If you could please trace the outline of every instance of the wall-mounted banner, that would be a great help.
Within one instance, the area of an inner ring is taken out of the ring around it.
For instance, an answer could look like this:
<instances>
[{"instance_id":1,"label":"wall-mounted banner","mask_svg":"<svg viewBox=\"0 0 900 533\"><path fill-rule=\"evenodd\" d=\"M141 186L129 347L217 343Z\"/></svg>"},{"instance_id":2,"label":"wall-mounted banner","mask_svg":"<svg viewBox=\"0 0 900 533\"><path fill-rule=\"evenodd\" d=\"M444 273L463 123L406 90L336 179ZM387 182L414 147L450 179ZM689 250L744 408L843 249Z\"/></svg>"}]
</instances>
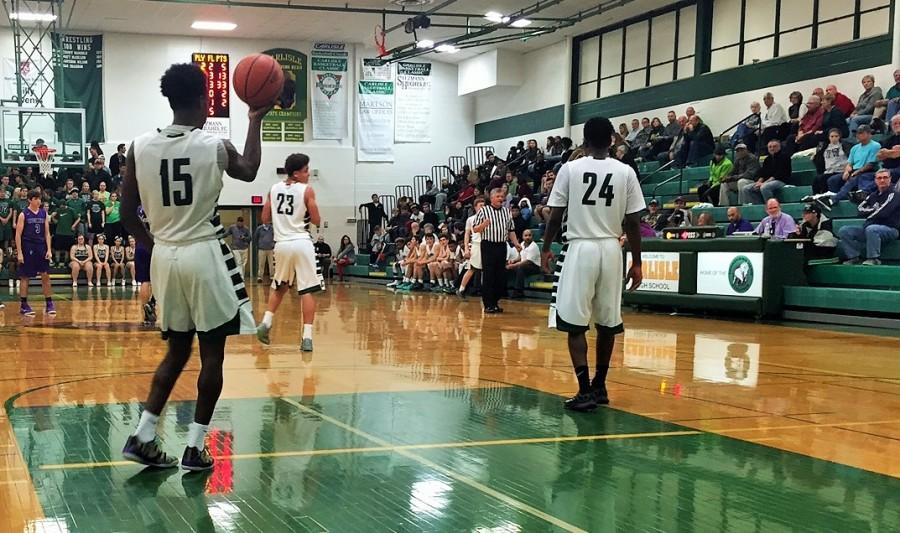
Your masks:
<instances>
[{"instance_id":1,"label":"wall-mounted banner","mask_svg":"<svg viewBox=\"0 0 900 533\"><path fill-rule=\"evenodd\" d=\"M394 162L393 145L394 117L394 83L387 81L359 81L358 86L358 161L365 162Z\"/></svg>"},{"instance_id":2,"label":"wall-mounted banner","mask_svg":"<svg viewBox=\"0 0 900 533\"><path fill-rule=\"evenodd\" d=\"M312 123L313 139L342 139L348 136L347 106L348 102L347 74L348 70L348 52L345 43L314 43L311 55L311 84L313 88L312 105Z\"/></svg>"},{"instance_id":3,"label":"wall-mounted banner","mask_svg":"<svg viewBox=\"0 0 900 533\"><path fill-rule=\"evenodd\" d=\"M229 54L207 53L198 52L192 54L192 62L201 68L206 75L207 94L208 98L207 121L203 129L209 133L221 139L231 139L230 120L230 77Z\"/></svg>"},{"instance_id":4,"label":"wall-mounted banner","mask_svg":"<svg viewBox=\"0 0 900 533\"><path fill-rule=\"evenodd\" d=\"M642 262L643 282L637 291L651 291L673 293L678 293L679 289L680 269L680 254L676 252L651 252L643 251L641 254ZM626 253L626 271L631 268L632 260L631 251Z\"/></svg>"},{"instance_id":5,"label":"wall-mounted banner","mask_svg":"<svg viewBox=\"0 0 900 533\"><path fill-rule=\"evenodd\" d=\"M88 141L105 141L103 114L103 35L73 35L54 33L52 37L53 47L53 56L57 67L54 83L56 108L80 107L85 109L85 134ZM76 125L76 115L64 118L57 125L61 138L71 138L80 135L80 122Z\"/></svg>"},{"instance_id":6,"label":"wall-mounted banner","mask_svg":"<svg viewBox=\"0 0 900 533\"><path fill-rule=\"evenodd\" d=\"M428 63L397 62L396 95L395 142L426 143L431 142L431 126L432 82L430 74L432 65Z\"/></svg>"},{"instance_id":7,"label":"wall-mounted banner","mask_svg":"<svg viewBox=\"0 0 900 533\"><path fill-rule=\"evenodd\" d=\"M698 254L697 279L697 294L704 294L743 297L762 297L763 277L763 253L756 252L752 253L702 252Z\"/></svg>"},{"instance_id":8,"label":"wall-mounted banner","mask_svg":"<svg viewBox=\"0 0 900 533\"><path fill-rule=\"evenodd\" d=\"M307 117L308 96L307 83L307 55L295 50L277 48L262 52L275 58L282 67L284 75L284 87L281 96L277 99L274 109L267 114L263 122L263 133L262 140L272 142L304 142L304 122Z\"/></svg>"},{"instance_id":9,"label":"wall-mounted banner","mask_svg":"<svg viewBox=\"0 0 900 533\"><path fill-rule=\"evenodd\" d=\"M15 100L18 95L18 84L17 71L23 80L22 89L23 93L20 107L50 107L53 96L53 89L49 85L44 77L39 75L37 67L29 59L25 59L17 65L16 60L11 58L3 58L3 82L1 95L4 100ZM46 104L41 104L46 100Z\"/></svg>"},{"instance_id":10,"label":"wall-mounted banner","mask_svg":"<svg viewBox=\"0 0 900 533\"><path fill-rule=\"evenodd\" d=\"M362 58L362 74L361 79L364 81L392 81L391 63L387 63L383 60L375 58Z\"/></svg>"}]
</instances>

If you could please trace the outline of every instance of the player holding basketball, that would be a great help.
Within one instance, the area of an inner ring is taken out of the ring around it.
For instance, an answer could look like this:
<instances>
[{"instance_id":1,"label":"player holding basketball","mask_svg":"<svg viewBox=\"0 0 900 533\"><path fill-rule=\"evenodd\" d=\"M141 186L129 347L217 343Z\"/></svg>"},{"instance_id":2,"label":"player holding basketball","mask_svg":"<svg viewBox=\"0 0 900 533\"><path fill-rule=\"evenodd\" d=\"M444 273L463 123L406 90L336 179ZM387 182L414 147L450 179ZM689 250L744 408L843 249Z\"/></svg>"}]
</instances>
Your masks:
<instances>
[{"instance_id":1,"label":"player holding basketball","mask_svg":"<svg viewBox=\"0 0 900 533\"><path fill-rule=\"evenodd\" d=\"M18 275L20 279L20 315L32 317L36 314L27 302L28 287L30 278L40 274L43 292L46 303L45 314L52 316L56 315L55 305L52 300L49 273L49 262L51 258L51 239L49 226L50 218L46 210L41 207L42 197L40 190L35 189L28 192L28 205L19 213L17 221L15 239L18 256Z\"/></svg>"},{"instance_id":2,"label":"player holding basketball","mask_svg":"<svg viewBox=\"0 0 900 533\"><path fill-rule=\"evenodd\" d=\"M152 253L150 272L160 307L160 329L168 344L167 354L157 369L136 430L127 440L123 452L124 458L146 465L158 467L176 467L179 461L162 451L157 435L157 422L175 384L191 354L193 337L198 335L201 364L194 420L189 427L186 446L181 462L183 469L195 471L211 469L215 463L205 445L205 437L223 385L223 363L227 336L256 331L243 280L231 251L221 238L223 231L217 211L217 199L223 187L223 171L233 178L248 182L255 180L261 159L260 137L261 119L271 107L251 108L243 156L229 143L201 130L207 119L206 75L194 64L174 64L166 71L161 80L161 93L168 99L174 115L172 125L147 133L134 140L128 152L126 173L123 177L122 220L129 232ZM138 215L139 204L143 209L153 233L151 237Z\"/></svg>"},{"instance_id":3,"label":"player holding basketball","mask_svg":"<svg viewBox=\"0 0 900 533\"><path fill-rule=\"evenodd\" d=\"M619 240L624 228L634 259L625 279L633 281L630 290L635 290L642 282L641 260L640 213L646 207L634 169L609 156L609 148L614 131L610 121L602 116L587 121L584 127L585 149L589 156L564 164L558 174L548 202L551 212L544 236L543 265L546 272L553 257L551 246L566 214L565 243L556 267L557 282L550 309L550 326L568 334L568 347L579 387L578 394L565 401L565 408L577 411L589 411L609 402L605 383L616 335L624 331L621 313L623 258ZM589 376L586 333L593 321L598 331L596 347L596 372L592 382Z\"/></svg>"},{"instance_id":4,"label":"player holding basketball","mask_svg":"<svg viewBox=\"0 0 900 533\"><path fill-rule=\"evenodd\" d=\"M320 216L313 189L308 185L309 173L309 157L304 154L291 154L285 162L286 179L273 185L262 211L262 223L272 223L276 243L274 248L275 272L273 279L273 291L270 295L266 312L257 330L257 338L264 344L270 344L269 333L273 324L274 315L289 288L294 286L301 297L303 328L301 344L301 351L308 352L313 350L312 336L315 307L314 293L324 289L324 282L318 268L314 247L309 231L310 222L318 226L320 222Z\"/></svg>"}]
</instances>

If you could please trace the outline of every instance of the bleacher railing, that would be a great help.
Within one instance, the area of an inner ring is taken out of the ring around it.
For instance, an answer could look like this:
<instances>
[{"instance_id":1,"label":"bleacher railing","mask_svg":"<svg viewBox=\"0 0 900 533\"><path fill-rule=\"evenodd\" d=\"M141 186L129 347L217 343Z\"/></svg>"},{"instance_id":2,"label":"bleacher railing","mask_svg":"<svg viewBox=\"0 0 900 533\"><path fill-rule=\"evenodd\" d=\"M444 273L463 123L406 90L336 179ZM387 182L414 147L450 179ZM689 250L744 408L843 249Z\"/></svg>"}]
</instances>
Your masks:
<instances>
[{"instance_id":1,"label":"bleacher railing","mask_svg":"<svg viewBox=\"0 0 900 533\"><path fill-rule=\"evenodd\" d=\"M496 154L493 146L481 145L474 145L472 146L468 146L465 151L467 161L469 161L471 166L480 166L486 159L486 153L489 152Z\"/></svg>"},{"instance_id":2,"label":"bleacher railing","mask_svg":"<svg viewBox=\"0 0 900 533\"><path fill-rule=\"evenodd\" d=\"M413 198L414 192L412 185L396 185L395 188L395 195L398 199L404 196L408 197Z\"/></svg>"},{"instance_id":3,"label":"bleacher railing","mask_svg":"<svg viewBox=\"0 0 900 533\"><path fill-rule=\"evenodd\" d=\"M447 179L449 183L455 183L455 177L453 173L451 168L445 165L436 165L431 167L431 177L435 184L440 184L443 179Z\"/></svg>"},{"instance_id":4,"label":"bleacher railing","mask_svg":"<svg viewBox=\"0 0 900 533\"><path fill-rule=\"evenodd\" d=\"M384 207L385 212L389 219L393 210L397 205L397 197L393 195L378 195Z\"/></svg>"},{"instance_id":5,"label":"bleacher railing","mask_svg":"<svg viewBox=\"0 0 900 533\"><path fill-rule=\"evenodd\" d=\"M462 168L468 164L466 157L462 156L450 156L448 159L448 165L452 170L455 174L459 174L462 170Z\"/></svg>"},{"instance_id":6,"label":"bleacher railing","mask_svg":"<svg viewBox=\"0 0 900 533\"><path fill-rule=\"evenodd\" d=\"M414 196L413 197L415 202L418 202L418 199L424 194L427 189L426 182L432 178L427 175L417 175L413 177L413 183L412 187Z\"/></svg>"},{"instance_id":7,"label":"bleacher railing","mask_svg":"<svg viewBox=\"0 0 900 533\"><path fill-rule=\"evenodd\" d=\"M639 180L640 184L642 185L649 182L651 178L657 174L674 166L676 160L672 160L659 167L643 178Z\"/></svg>"},{"instance_id":8,"label":"bleacher railing","mask_svg":"<svg viewBox=\"0 0 900 533\"><path fill-rule=\"evenodd\" d=\"M677 179L679 183L678 194L684 194L683 187L683 179L684 171L683 167L678 169L678 174L657 184L656 185L653 190L652 197L656 198L658 189L663 186L676 180Z\"/></svg>"},{"instance_id":9,"label":"bleacher railing","mask_svg":"<svg viewBox=\"0 0 900 533\"><path fill-rule=\"evenodd\" d=\"M722 137L726 136L730 132L738 127L751 117L755 116L759 118L758 125L756 129L757 139L757 146L753 147L753 153L759 153L760 146L759 145L762 139L762 132L763 132L761 115L758 113L751 113L738 121L725 130L717 137L713 140L718 144Z\"/></svg>"}]
</instances>

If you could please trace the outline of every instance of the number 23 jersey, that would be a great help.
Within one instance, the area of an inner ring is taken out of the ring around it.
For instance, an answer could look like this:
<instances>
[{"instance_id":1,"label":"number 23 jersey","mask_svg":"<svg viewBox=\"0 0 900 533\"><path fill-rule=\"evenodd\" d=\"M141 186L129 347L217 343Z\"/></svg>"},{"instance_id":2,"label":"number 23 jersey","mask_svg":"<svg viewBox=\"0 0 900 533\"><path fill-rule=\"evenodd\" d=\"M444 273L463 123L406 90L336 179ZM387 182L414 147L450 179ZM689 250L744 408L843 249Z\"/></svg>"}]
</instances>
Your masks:
<instances>
[{"instance_id":1,"label":"number 23 jersey","mask_svg":"<svg viewBox=\"0 0 900 533\"><path fill-rule=\"evenodd\" d=\"M163 244L183 244L219 238L222 231L217 210L217 202L223 186L223 173L227 165L227 153L222 140L198 128L179 125L170 125L165 128L147 133L134 140L133 147L135 162L135 172L143 209L155 240Z\"/></svg>"},{"instance_id":2,"label":"number 23 jersey","mask_svg":"<svg viewBox=\"0 0 900 533\"><path fill-rule=\"evenodd\" d=\"M569 240L582 239L619 238L623 233L623 222L625 215L639 212L646 207L638 179L632 168L613 158L599 159L584 157L563 165L558 173L547 206L567 208L565 237Z\"/></svg>"},{"instance_id":3,"label":"number 23 jersey","mask_svg":"<svg viewBox=\"0 0 900 533\"><path fill-rule=\"evenodd\" d=\"M281 181L272 186L270 193L273 231L276 243L300 239L310 239L309 229L310 217L305 204L305 194L309 184Z\"/></svg>"}]
</instances>

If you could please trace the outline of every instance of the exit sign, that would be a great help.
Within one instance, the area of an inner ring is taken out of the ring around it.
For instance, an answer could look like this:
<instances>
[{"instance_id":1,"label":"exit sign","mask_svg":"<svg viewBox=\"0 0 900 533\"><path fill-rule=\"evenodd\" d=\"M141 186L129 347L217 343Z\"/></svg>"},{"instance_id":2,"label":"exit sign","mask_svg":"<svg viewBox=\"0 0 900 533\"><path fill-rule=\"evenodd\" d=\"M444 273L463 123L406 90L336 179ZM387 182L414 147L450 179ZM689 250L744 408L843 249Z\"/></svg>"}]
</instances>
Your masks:
<instances>
[{"instance_id":1,"label":"exit sign","mask_svg":"<svg viewBox=\"0 0 900 533\"><path fill-rule=\"evenodd\" d=\"M251 203L254 205L259 205L263 204L263 196L259 195L255 195L251 196Z\"/></svg>"}]
</instances>

